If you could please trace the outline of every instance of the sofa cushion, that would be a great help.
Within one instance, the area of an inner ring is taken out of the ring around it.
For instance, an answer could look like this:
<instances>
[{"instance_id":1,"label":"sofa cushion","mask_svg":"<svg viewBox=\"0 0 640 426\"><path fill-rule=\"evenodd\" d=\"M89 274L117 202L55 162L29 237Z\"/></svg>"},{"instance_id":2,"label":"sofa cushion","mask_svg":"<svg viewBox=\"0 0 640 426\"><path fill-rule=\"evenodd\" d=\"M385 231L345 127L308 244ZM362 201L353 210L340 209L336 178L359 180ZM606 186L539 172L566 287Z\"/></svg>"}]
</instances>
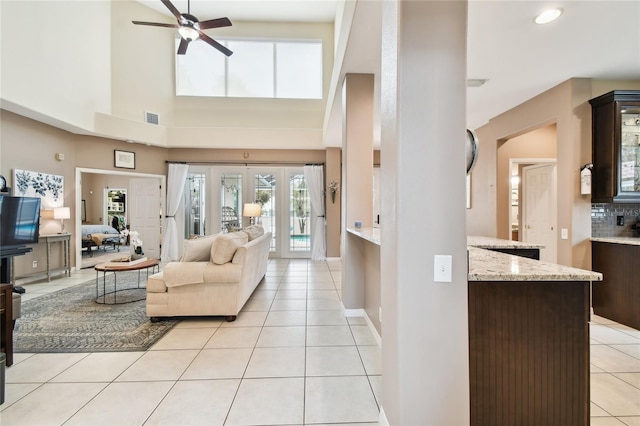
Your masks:
<instances>
[{"instance_id":1,"label":"sofa cushion","mask_svg":"<svg viewBox=\"0 0 640 426\"><path fill-rule=\"evenodd\" d=\"M207 263L204 272L204 283L235 283L239 282L241 277L243 266L238 264L228 263L222 265L218 265L211 263Z\"/></svg>"},{"instance_id":2,"label":"sofa cushion","mask_svg":"<svg viewBox=\"0 0 640 426\"><path fill-rule=\"evenodd\" d=\"M248 235L243 232L234 232L220 235L216 241L217 242L211 246L211 261L218 265L222 265L231 261L237 249L248 242Z\"/></svg>"},{"instance_id":3,"label":"sofa cushion","mask_svg":"<svg viewBox=\"0 0 640 426\"><path fill-rule=\"evenodd\" d=\"M206 266L209 262L171 262L164 266L163 276L166 287L173 287L192 284L199 284L204 282L204 271Z\"/></svg>"},{"instance_id":4,"label":"sofa cushion","mask_svg":"<svg viewBox=\"0 0 640 426\"><path fill-rule=\"evenodd\" d=\"M248 236L248 241L251 241L263 235L264 233L264 229L262 226L256 225L252 225L242 229L242 231L246 233Z\"/></svg>"},{"instance_id":5,"label":"sofa cushion","mask_svg":"<svg viewBox=\"0 0 640 426\"><path fill-rule=\"evenodd\" d=\"M212 245L220 234L215 234L194 239L186 240L184 242L184 249L182 258L179 260L182 262L186 262L209 261L211 256Z\"/></svg>"},{"instance_id":6,"label":"sofa cushion","mask_svg":"<svg viewBox=\"0 0 640 426\"><path fill-rule=\"evenodd\" d=\"M147 283L146 287L148 292L159 293L163 293L167 291L167 287L166 287L163 276L163 272L159 272L152 275L147 279Z\"/></svg>"}]
</instances>

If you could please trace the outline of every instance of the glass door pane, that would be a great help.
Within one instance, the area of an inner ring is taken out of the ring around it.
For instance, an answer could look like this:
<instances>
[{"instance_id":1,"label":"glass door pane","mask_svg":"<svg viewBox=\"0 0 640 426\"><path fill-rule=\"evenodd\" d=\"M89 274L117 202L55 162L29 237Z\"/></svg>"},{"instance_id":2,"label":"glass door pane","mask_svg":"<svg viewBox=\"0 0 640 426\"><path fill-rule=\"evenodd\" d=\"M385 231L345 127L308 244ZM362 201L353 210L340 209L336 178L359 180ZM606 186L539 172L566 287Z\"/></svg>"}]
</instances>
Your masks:
<instances>
[{"instance_id":1,"label":"glass door pane","mask_svg":"<svg viewBox=\"0 0 640 426\"><path fill-rule=\"evenodd\" d=\"M205 173L190 173L187 178L185 185L184 197L185 215L185 238L190 238L205 235L205 198L206 194L205 187Z\"/></svg>"},{"instance_id":2,"label":"glass door pane","mask_svg":"<svg viewBox=\"0 0 640 426\"><path fill-rule=\"evenodd\" d=\"M240 173L221 173L220 199L221 205L220 218L220 231L227 232L242 228L240 215L242 211L242 189L243 175Z\"/></svg>"},{"instance_id":3,"label":"glass door pane","mask_svg":"<svg viewBox=\"0 0 640 426\"><path fill-rule=\"evenodd\" d=\"M276 207L277 203L276 194L276 175L271 173L265 174L257 173L253 175L253 193L255 202L261 205L261 216L257 222L264 228L265 232L271 232L272 236L270 246L270 252L276 252Z\"/></svg>"},{"instance_id":4,"label":"glass door pane","mask_svg":"<svg viewBox=\"0 0 640 426\"><path fill-rule=\"evenodd\" d=\"M290 174L289 191L289 201L290 209L289 220L288 251L291 253L306 253L310 252L311 244L310 242L311 226L310 220L311 210L306 181L302 172L295 172Z\"/></svg>"}]
</instances>

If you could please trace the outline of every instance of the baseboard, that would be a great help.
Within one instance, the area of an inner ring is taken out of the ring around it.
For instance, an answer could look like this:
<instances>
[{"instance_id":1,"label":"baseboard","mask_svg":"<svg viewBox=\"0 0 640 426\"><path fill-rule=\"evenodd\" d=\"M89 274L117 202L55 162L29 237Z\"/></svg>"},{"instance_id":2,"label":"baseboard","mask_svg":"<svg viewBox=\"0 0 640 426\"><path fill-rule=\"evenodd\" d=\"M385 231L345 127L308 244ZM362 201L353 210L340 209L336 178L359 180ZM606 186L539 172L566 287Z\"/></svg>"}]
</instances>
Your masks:
<instances>
[{"instance_id":1,"label":"baseboard","mask_svg":"<svg viewBox=\"0 0 640 426\"><path fill-rule=\"evenodd\" d=\"M365 320L377 343L380 348L382 345L382 339L380 335L376 329L373 323L365 312L364 317Z\"/></svg>"},{"instance_id":2,"label":"baseboard","mask_svg":"<svg viewBox=\"0 0 640 426\"><path fill-rule=\"evenodd\" d=\"M341 257L326 257L326 261L340 261L341 259Z\"/></svg>"},{"instance_id":3,"label":"baseboard","mask_svg":"<svg viewBox=\"0 0 640 426\"><path fill-rule=\"evenodd\" d=\"M343 307L343 313L345 317L362 317L366 316L364 309L347 309Z\"/></svg>"},{"instance_id":4,"label":"baseboard","mask_svg":"<svg viewBox=\"0 0 640 426\"><path fill-rule=\"evenodd\" d=\"M382 344L382 340L380 335L364 309L347 309L342 306L343 311L343 315L348 318L353 317L360 317L364 318L364 319L377 342L380 347Z\"/></svg>"}]
</instances>

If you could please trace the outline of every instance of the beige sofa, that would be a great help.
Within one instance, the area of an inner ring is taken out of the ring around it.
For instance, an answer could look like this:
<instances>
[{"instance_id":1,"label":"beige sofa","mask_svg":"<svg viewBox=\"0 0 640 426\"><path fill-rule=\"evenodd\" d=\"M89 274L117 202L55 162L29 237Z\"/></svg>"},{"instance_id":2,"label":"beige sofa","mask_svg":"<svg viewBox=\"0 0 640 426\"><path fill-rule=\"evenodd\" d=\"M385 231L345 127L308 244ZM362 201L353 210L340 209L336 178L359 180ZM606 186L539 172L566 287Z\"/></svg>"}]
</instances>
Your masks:
<instances>
[{"instance_id":1,"label":"beige sofa","mask_svg":"<svg viewBox=\"0 0 640 426\"><path fill-rule=\"evenodd\" d=\"M191 316L226 316L228 321L233 321L266 273L268 260L271 232L264 233L261 227L253 226L246 230L225 234L218 234L185 242L185 249L181 261L168 263L162 271L149 277L147 281L146 311L152 321L157 321L161 317Z\"/></svg>"}]
</instances>

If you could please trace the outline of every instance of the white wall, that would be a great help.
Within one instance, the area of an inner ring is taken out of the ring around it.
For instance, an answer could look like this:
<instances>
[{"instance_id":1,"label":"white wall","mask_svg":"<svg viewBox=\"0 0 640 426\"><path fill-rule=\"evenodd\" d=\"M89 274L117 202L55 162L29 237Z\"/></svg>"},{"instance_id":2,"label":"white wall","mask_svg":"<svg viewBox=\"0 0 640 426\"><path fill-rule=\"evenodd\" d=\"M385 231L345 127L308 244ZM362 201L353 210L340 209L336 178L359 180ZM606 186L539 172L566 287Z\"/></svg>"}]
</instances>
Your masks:
<instances>
[{"instance_id":1,"label":"white wall","mask_svg":"<svg viewBox=\"0 0 640 426\"><path fill-rule=\"evenodd\" d=\"M324 112L334 58L334 31L332 23L274 23L234 22L231 27L208 31L212 37L263 37L283 39L321 39L323 43L323 68L324 97L320 100L175 97L175 31L165 28L133 25L130 21L172 22L170 18L131 0L105 1L4 1L0 1L2 48L2 108L78 133L93 133L103 136L167 147L225 147L236 146L287 149L323 149L322 132ZM160 113L160 126L144 124L144 111ZM29 31L24 31L21 24L27 18ZM221 54L213 49L211 54Z\"/></svg>"},{"instance_id":2,"label":"white wall","mask_svg":"<svg viewBox=\"0 0 640 426\"><path fill-rule=\"evenodd\" d=\"M0 85L3 108L12 110L18 106L23 109L35 111L54 120L59 120L82 129L92 129L94 112L110 113L111 82L110 21L111 14L110 1L0 1L1 19L0 31L2 72Z\"/></svg>"}]
</instances>

